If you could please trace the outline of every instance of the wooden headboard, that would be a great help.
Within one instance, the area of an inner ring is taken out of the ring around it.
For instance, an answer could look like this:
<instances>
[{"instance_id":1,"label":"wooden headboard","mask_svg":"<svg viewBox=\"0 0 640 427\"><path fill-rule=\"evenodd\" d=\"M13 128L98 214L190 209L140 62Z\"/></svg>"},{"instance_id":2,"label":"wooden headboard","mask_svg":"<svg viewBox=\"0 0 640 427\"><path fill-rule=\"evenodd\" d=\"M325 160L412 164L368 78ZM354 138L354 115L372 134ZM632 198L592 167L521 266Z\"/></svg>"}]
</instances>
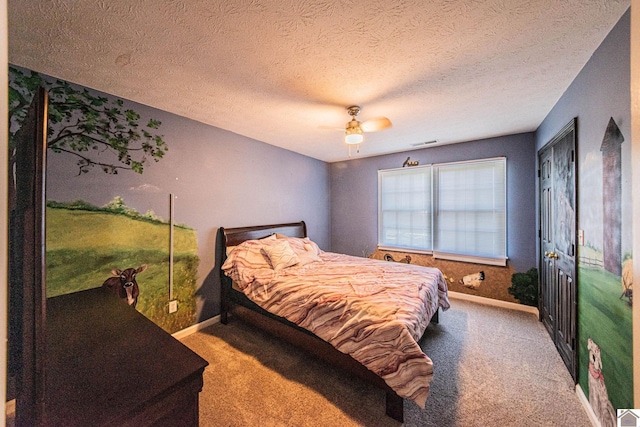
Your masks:
<instances>
[{"instance_id":1,"label":"wooden headboard","mask_svg":"<svg viewBox=\"0 0 640 427\"><path fill-rule=\"evenodd\" d=\"M283 234L292 237L307 237L306 225L304 221L299 221L301 222L269 225L263 225L246 227L228 228L220 228L221 232L220 234L224 239L224 247L231 246L235 246L247 240L253 240L263 238L275 233Z\"/></svg>"},{"instance_id":2,"label":"wooden headboard","mask_svg":"<svg viewBox=\"0 0 640 427\"><path fill-rule=\"evenodd\" d=\"M219 273L221 288L221 323L227 324L227 314L232 305L231 299L233 299L232 280L224 274L221 268L226 259L226 249L231 246L235 246L247 240L253 240L262 238L277 233L286 235L290 237L307 237L306 225L303 220L295 223L291 223L268 225L262 225L246 227L226 228L220 227L217 232L216 245L216 263L214 268L218 269ZM255 307L255 302L251 304Z\"/></svg>"}]
</instances>

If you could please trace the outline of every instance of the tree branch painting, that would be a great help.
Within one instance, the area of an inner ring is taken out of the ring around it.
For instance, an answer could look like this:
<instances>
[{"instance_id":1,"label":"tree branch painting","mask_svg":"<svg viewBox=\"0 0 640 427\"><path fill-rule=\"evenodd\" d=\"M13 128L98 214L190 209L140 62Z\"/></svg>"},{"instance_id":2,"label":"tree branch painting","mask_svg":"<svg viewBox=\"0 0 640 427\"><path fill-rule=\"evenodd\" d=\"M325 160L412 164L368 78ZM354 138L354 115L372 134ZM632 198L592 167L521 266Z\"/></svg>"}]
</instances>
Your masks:
<instances>
[{"instance_id":1,"label":"tree branch painting","mask_svg":"<svg viewBox=\"0 0 640 427\"><path fill-rule=\"evenodd\" d=\"M27 111L35 92L40 85L49 92L48 117L47 148L56 153L64 152L76 156L79 176L89 172L96 166L106 174L116 174L121 170L129 170L142 174L150 160L157 162L162 159L168 148L163 136L157 133L161 125L161 121L150 119L145 123L141 121L141 116L134 110L125 108L123 99L114 100L92 94L86 89L77 89L66 81L45 79L36 72L28 71L24 72L14 67L9 67L9 113L10 127L9 144L10 174L15 168L15 145L18 140L20 130L28 119Z\"/></svg>"}]
</instances>

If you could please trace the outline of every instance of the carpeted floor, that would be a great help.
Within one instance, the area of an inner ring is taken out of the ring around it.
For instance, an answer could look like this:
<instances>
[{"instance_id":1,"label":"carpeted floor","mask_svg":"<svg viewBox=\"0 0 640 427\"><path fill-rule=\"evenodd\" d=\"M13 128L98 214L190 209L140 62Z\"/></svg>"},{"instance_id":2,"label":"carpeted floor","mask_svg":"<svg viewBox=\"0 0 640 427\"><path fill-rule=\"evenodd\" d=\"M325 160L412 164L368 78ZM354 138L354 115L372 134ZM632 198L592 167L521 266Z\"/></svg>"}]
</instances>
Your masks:
<instances>
[{"instance_id":1,"label":"carpeted floor","mask_svg":"<svg viewBox=\"0 0 640 427\"><path fill-rule=\"evenodd\" d=\"M452 309L440 314L440 325L429 325L421 345L434 362L435 377L431 386L431 394L424 410L405 398L405 426L589 426L590 422L575 393L572 380L541 323L531 314L452 299ZM384 415L384 393L369 385L309 356L303 351L286 344L239 321L231 319L228 325L217 324L185 338L181 341L210 362L204 373L204 389L200 396L200 426L398 426L402 425Z\"/></svg>"}]
</instances>

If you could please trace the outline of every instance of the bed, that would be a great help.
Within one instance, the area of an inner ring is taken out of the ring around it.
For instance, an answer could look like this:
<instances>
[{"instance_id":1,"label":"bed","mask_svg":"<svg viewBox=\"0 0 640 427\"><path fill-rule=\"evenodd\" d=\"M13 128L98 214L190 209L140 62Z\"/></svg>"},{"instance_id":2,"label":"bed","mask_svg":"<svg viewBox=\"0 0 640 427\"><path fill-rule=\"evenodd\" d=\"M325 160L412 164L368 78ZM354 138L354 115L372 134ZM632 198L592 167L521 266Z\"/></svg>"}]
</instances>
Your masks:
<instances>
[{"instance_id":1,"label":"bed","mask_svg":"<svg viewBox=\"0 0 640 427\"><path fill-rule=\"evenodd\" d=\"M307 236L305 222L219 229L216 242L216 264L220 269L221 291L221 323L227 324L231 315L267 331L386 391L386 415L403 422L403 398L409 398L424 407L433 373L432 362L422 351L417 343L430 321L438 322L438 309L446 310L449 306L446 283L441 272L436 269L349 256L322 251Z\"/></svg>"}]
</instances>

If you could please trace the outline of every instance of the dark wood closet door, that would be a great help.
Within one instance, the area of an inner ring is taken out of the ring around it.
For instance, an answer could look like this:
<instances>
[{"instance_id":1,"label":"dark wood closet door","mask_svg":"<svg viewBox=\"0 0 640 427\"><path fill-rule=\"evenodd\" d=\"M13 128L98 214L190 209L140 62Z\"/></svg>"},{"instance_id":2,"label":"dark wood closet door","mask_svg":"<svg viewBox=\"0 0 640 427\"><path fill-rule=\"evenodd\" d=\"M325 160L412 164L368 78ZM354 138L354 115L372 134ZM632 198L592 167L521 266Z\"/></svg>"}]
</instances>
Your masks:
<instances>
[{"instance_id":1,"label":"dark wood closet door","mask_svg":"<svg viewBox=\"0 0 640 427\"><path fill-rule=\"evenodd\" d=\"M556 289L554 277L554 258L548 256L548 254L553 252L552 213L552 209L553 205L552 200L552 149L550 147L543 150L539 156L540 178L540 246L542 254L540 258L540 302L539 307L540 319L552 337L554 336L555 314L556 309L555 298Z\"/></svg>"},{"instance_id":2,"label":"dark wood closet door","mask_svg":"<svg viewBox=\"0 0 640 427\"><path fill-rule=\"evenodd\" d=\"M577 324L576 253L576 169L575 165L576 129L574 119L548 144L539 152L540 182L540 318L549 332L563 360L574 379L577 379L577 354L576 350Z\"/></svg>"}]
</instances>

